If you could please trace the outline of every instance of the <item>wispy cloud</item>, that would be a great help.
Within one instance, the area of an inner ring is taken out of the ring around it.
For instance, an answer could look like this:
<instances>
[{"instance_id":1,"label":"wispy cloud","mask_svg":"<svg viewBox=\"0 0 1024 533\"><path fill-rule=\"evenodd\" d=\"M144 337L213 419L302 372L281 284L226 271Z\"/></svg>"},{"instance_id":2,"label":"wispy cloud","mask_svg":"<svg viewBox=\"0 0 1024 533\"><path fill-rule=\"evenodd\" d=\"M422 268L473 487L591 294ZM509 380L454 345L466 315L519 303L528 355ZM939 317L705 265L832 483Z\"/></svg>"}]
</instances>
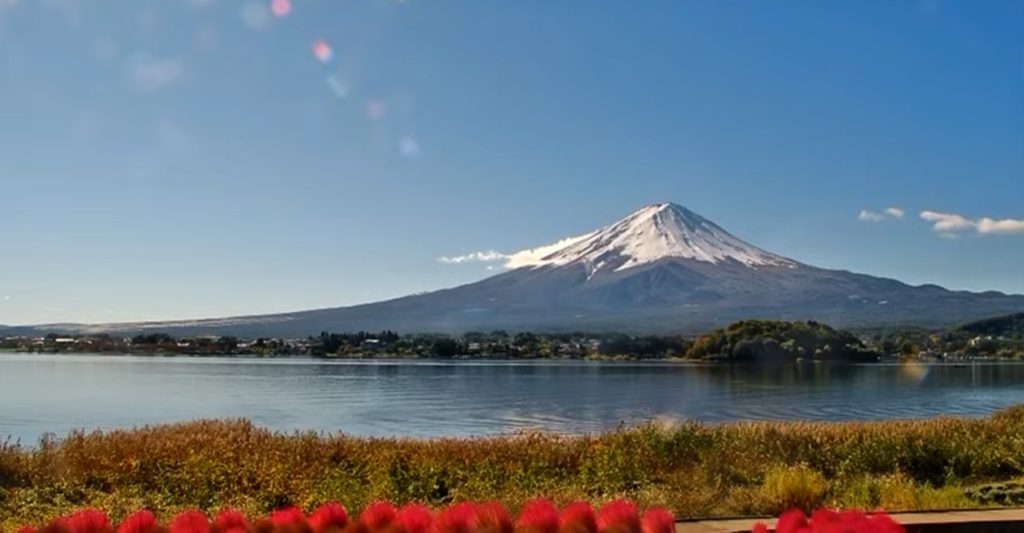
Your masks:
<instances>
[{"instance_id":1,"label":"wispy cloud","mask_svg":"<svg viewBox=\"0 0 1024 533\"><path fill-rule=\"evenodd\" d=\"M858 216L858 220L872 222L879 222L885 219L885 216L880 213L875 212L868 210L861 210Z\"/></svg>"},{"instance_id":2,"label":"wispy cloud","mask_svg":"<svg viewBox=\"0 0 1024 533\"><path fill-rule=\"evenodd\" d=\"M944 212L925 210L920 213L920 218L933 224L933 228L941 237L948 238L958 232L973 230L980 234L1024 234L1024 219L1015 219L1011 218L997 219L986 217L974 220L957 213Z\"/></svg>"},{"instance_id":3,"label":"wispy cloud","mask_svg":"<svg viewBox=\"0 0 1024 533\"><path fill-rule=\"evenodd\" d=\"M128 75L133 85L137 88L144 91L154 91L162 89L178 81L184 74L184 62L178 58L170 58L160 59L144 54L138 54L129 61L128 68Z\"/></svg>"},{"instance_id":4,"label":"wispy cloud","mask_svg":"<svg viewBox=\"0 0 1024 533\"><path fill-rule=\"evenodd\" d=\"M488 250L484 251L480 251L458 256L443 256L438 258L438 262L453 264L458 264L472 262L490 262L505 261L509 259L510 255L493 250Z\"/></svg>"},{"instance_id":5,"label":"wispy cloud","mask_svg":"<svg viewBox=\"0 0 1024 533\"><path fill-rule=\"evenodd\" d=\"M905 210L899 207L892 206L894 207L888 207L880 211L875 211L867 209L862 209L858 215L858 220L869 222L881 222L888 219L899 219L903 218L905 214Z\"/></svg>"},{"instance_id":6,"label":"wispy cloud","mask_svg":"<svg viewBox=\"0 0 1024 533\"><path fill-rule=\"evenodd\" d=\"M933 223L933 229L938 232L961 231L975 227L975 223L963 216L955 213L951 213L927 210L920 212L920 218L926 221Z\"/></svg>"}]
</instances>

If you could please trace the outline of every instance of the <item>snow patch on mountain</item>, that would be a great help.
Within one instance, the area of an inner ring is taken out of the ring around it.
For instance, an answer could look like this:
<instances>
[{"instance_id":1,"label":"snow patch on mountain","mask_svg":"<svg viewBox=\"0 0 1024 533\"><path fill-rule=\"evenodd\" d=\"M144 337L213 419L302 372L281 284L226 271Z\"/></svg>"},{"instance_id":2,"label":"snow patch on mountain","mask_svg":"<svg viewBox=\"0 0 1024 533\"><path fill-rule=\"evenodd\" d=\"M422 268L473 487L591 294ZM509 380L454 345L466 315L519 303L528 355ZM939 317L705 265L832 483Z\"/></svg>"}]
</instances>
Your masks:
<instances>
[{"instance_id":1,"label":"snow patch on mountain","mask_svg":"<svg viewBox=\"0 0 1024 533\"><path fill-rule=\"evenodd\" d=\"M586 265L590 275L607 265L616 265L613 271L620 271L668 258L680 258L712 263L734 261L752 268L763 266L797 268L800 263L766 251L742 241L707 219L681 206L670 203L648 205L610 225L593 232L561 240L555 243L510 254L504 266L514 269L526 267L559 266L577 263Z\"/></svg>"}]
</instances>

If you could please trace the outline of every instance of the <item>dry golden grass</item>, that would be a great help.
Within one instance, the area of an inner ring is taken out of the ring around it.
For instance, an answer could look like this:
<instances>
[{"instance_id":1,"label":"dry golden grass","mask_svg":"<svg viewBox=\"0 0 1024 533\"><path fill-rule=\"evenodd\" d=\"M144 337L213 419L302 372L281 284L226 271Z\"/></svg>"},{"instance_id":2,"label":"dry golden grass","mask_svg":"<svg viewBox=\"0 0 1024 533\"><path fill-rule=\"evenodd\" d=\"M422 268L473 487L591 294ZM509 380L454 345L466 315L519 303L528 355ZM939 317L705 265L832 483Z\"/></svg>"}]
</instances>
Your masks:
<instances>
[{"instance_id":1,"label":"dry golden grass","mask_svg":"<svg viewBox=\"0 0 1024 533\"><path fill-rule=\"evenodd\" d=\"M903 509L971 506L960 488L971 484L1012 479L1024 474L1024 405L981 419L947 418L901 421L832 423L770 422L709 425L688 422L671 426L651 424L593 435L575 436L532 434L470 439L430 439L368 438L310 433L278 434L242 420L212 420L94 433L75 432L58 441L44 440L34 447L0 444L0 527L41 520L85 505L106 508L115 519L140 507L150 508L162 516L193 506L211 511L229 504L257 514L291 503L307 509L331 498L357 508L372 500L420 501L434 507L458 500L500 500L514 508L532 496L547 495L562 503L579 498L597 502L628 496L644 506L665 505L682 517L777 512L786 496L797 496L834 505ZM799 477L779 474L798 467Z\"/></svg>"}]
</instances>

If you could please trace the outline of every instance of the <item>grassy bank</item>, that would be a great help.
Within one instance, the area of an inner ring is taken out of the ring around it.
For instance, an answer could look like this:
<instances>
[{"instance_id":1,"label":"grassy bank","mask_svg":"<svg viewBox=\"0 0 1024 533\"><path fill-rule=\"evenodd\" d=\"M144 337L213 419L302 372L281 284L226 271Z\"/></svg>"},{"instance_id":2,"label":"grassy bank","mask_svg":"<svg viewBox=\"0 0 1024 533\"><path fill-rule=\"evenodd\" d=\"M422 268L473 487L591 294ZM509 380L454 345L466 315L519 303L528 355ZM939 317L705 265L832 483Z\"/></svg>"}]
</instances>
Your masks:
<instances>
[{"instance_id":1,"label":"grassy bank","mask_svg":"<svg viewBox=\"0 0 1024 533\"><path fill-rule=\"evenodd\" d=\"M979 506L963 489L1024 476L1024 405L981 419L944 418L925 420L836 423L761 423L648 425L589 436L527 435L491 438L420 440L273 433L244 421L202 421L121 431L71 434L58 441L45 440L35 447L0 446L0 528L36 521L86 505L106 508L116 520L124 512L147 507L164 516L189 506L212 510L228 504L254 514L292 503L306 509L331 498L357 508L376 498L402 502L417 500L435 507L463 499L501 500L514 509L534 495L547 495L562 503L578 497L598 502L617 497L633 498L643 506L664 505L681 517L773 513L790 506L830 505L897 510Z\"/></svg>"}]
</instances>

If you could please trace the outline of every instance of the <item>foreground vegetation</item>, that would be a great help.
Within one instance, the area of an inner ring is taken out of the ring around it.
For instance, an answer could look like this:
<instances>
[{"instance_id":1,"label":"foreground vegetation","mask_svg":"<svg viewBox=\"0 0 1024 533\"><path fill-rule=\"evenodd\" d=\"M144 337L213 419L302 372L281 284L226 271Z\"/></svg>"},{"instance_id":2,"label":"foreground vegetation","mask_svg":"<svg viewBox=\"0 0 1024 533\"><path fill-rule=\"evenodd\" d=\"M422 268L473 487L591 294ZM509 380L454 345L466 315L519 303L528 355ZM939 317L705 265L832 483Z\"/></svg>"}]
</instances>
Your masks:
<instances>
[{"instance_id":1,"label":"foreground vegetation","mask_svg":"<svg viewBox=\"0 0 1024 533\"><path fill-rule=\"evenodd\" d=\"M526 503L516 519L500 502L460 502L435 511L419 503L408 503L399 508L387 500L369 503L358 515L350 517L347 509L339 502L325 502L308 514L293 506L279 508L264 516L248 516L236 509L226 507L217 512L212 521L206 513L196 509L183 511L163 523L149 510L139 510L122 519L117 525L116 533L295 533L674 533L675 525L672 513L664 508L650 508L642 513L632 501L616 500L603 505L597 512L587 501L573 502L560 510L549 500L539 498ZM103 509L85 508L63 516L55 517L46 524L27 524L17 533L114 533L114 523ZM882 517L860 517L877 523L894 525L893 520ZM888 528L884 533L898 529ZM831 513L835 519L841 515Z\"/></svg>"},{"instance_id":2,"label":"foreground vegetation","mask_svg":"<svg viewBox=\"0 0 1024 533\"><path fill-rule=\"evenodd\" d=\"M673 533L677 530L674 517L666 508L652 507L641 513L635 503L628 500L612 500L596 510L588 501L575 501L560 509L548 499L538 498L524 504L516 518L499 502L460 502L435 511L419 503L408 503L399 507L388 501L371 502L357 515L351 515L341 502L324 502L308 513L292 506L277 509L264 516L249 516L231 507L222 508L212 518L203 511L194 509L183 511L161 522L151 510L141 509L114 522L103 509L84 508L69 514L55 517L44 524L24 524L17 533L197 533ZM906 530L886 513L867 513L856 510L838 511L822 507L808 516L799 508L781 514L774 527L776 533L832 532L853 533L902 533ZM752 526L752 533L769 533L769 527L760 520Z\"/></svg>"},{"instance_id":3,"label":"foreground vegetation","mask_svg":"<svg viewBox=\"0 0 1024 533\"><path fill-rule=\"evenodd\" d=\"M306 356L340 358L396 357L417 358L585 359L621 359L638 360L684 358L694 360L738 362L785 362L799 359L844 362L871 362L883 357L970 359L975 358L1024 358L1024 313L975 322L947 330L903 328L863 331L858 335L813 321L744 320L690 339L681 335L657 335L635 336L613 333L592 333L470 332L457 337L433 334L399 334L393 331L342 333L327 333L300 339L213 337L174 337L160 332L121 338L103 334L92 335L0 336L0 350L49 353L107 353L272 356Z\"/></svg>"},{"instance_id":4,"label":"foreground vegetation","mask_svg":"<svg viewBox=\"0 0 1024 533\"><path fill-rule=\"evenodd\" d=\"M514 509L535 496L546 495L561 504L583 498L598 504L617 498L631 498L644 507L665 505L681 517L775 513L795 506L809 510L824 505L873 509L881 507L890 511L995 505L1001 501L978 499L979 487L1010 482L1024 477L1024 405L982 419L948 418L900 421L823 423L780 422L648 425L585 436L530 434L485 438L424 440L356 437L310 433L283 434L261 429L245 421L201 421L128 430L71 434L61 440L45 439L32 448L8 443L0 449L0 527L8 529L22 523L35 523L86 505L106 509L115 520L143 507L165 517L190 507L212 512L228 504L254 515L292 504L306 510L326 501L339 500L354 508L378 499L440 506L463 500L499 500Z\"/></svg>"}]
</instances>

